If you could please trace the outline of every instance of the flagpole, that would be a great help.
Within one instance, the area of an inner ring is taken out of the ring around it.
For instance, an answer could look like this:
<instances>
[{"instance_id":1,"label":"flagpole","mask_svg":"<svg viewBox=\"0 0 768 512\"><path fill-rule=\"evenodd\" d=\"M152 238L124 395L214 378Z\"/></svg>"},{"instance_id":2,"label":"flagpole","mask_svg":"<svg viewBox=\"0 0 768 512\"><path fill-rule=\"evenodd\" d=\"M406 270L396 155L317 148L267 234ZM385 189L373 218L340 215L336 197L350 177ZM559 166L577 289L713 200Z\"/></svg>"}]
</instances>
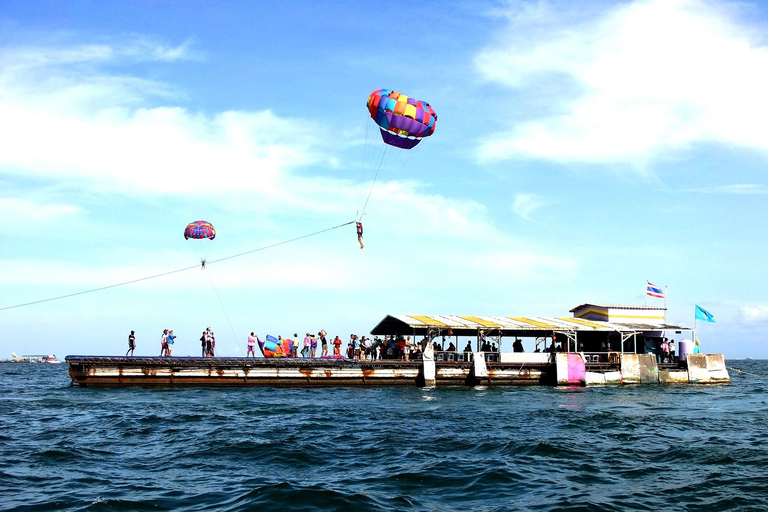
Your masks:
<instances>
[{"instance_id":1,"label":"flagpole","mask_svg":"<svg viewBox=\"0 0 768 512\"><path fill-rule=\"evenodd\" d=\"M696 309L695 309L694 322L694 327L693 338L695 339L691 340L695 343L696 337L697 321L696 313ZM694 307L696 308L696 306Z\"/></svg>"}]
</instances>

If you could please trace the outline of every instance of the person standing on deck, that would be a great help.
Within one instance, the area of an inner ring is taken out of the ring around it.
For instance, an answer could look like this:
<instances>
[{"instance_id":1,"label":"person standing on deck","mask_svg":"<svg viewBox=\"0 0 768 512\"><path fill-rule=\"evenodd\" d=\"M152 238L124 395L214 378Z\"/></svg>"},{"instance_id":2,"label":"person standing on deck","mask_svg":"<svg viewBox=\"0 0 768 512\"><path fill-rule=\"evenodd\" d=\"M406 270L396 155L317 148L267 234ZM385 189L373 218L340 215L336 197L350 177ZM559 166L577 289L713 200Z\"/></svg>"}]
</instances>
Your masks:
<instances>
[{"instance_id":1,"label":"person standing on deck","mask_svg":"<svg viewBox=\"0 0 768 512\"><path fill-rule=\"evenodd\" d=\"M206 344L205 353L206 357L209 357L213 356L213 341L212 332L209 326L206 330Z\"/></svg>"},{"instance_id":2,"label":"person standing on deck","mask_svg":"<svg viewBox=\"0 0 768 512\"><path fill-rule=\"evenodd\" d=\"M340 348L342 344L342 340L340 339L338 335L337 335L333 341L334 349L334 356L341 356Z\"/></svg>"},{"instance_id":3,"label":"person standing on deck","mask_svg":"<svg viewBox=\"0 0 768 512\"><path fill-rule=\"evenodd\" d=\"M310 336L310 355L311 359L316 357L317 343L317 338L313 336Z\"/></svg>"},{"instance_id":4,"label":"person standing on deck","mask_svg":"<svg viewBox=\"0 0 768 512\"><path fill-rule=\"evenodd\" d=\"M675 357L675 353L676 349L674 339L671 339L669 343L669 356L671 364L676 362Z\"/></svg>"},{"instance_id":5,"label":"person standing on deck","mask_svg":"<svg viewBox=\"0 0 768 512\"><path fill-rule=\"evenodd\" d=\"M129 335L128 340L129 348L126 354L127 357L130 352L131 357L132 355L133 357L135 348L136 348L135 337L134 331L132 330Z\"/></svg>"},{"instance_id":6,"label":"person standing on deck","mask_svg":"<svg viewBox=\"0 0 768 512\"><path fill-rule=\"evenodd\" d=\"M360 359L360 341L357 335L352 334L351 337L351 341L353 349L351 357L355 359Z\"/></svg>"},{"instance_id":7,"label":"person standing on deck","mask_svg":"<svg viewBox=\"0 0 768 512\"><path fill-rule=\"evenodd\" d=\"M303 347L301 351L302 358L303 357L309 357L310 353L310 349L311 341L309 333L306 333L306 335L303 341ZM296 334L293 336L297 336Z\"/></svg>"},{"instance_id":8,"label":"person standing on deck","mask_svg":"<svg viewBox=\"0 0 768 512\"><path fill-rule=\"evenodd\" d=\"M162 336L161 337L161 352L160 357L167 356L168 349L168 345L167 341L168 337L168 330L164 328Z\"/></svg>"},{"instance_id":9,"label":"person standing on deck","mask_svg":"<svg viewBox=\"0 0 768 512\"><path fill-rule=\"evenodd\" d=\"M172 348L174 341L176 337L173 333L173 330L168 330L167 341L167 356L172 356Z\"/></svg>"},{"instance_id":10,"label":"person standing on deck","mask_svg":"<svg viewBox=\"0 0 768 512\"><path fill-rule=\"evenodd\" d=\"M327 337L327 332L323 330L321 330L318 334L319 339L320 337L321 347L322 349L321 356L326 357L328 354L328 345L326 335Z\"/></svg>"},{"instance_id":11,"label":"person standing on deck","mask_svg":"<svg viewBox=\"0 0 768 512\"><path fill-rule=\"evenodd\" d=\"M251 332L247 343L248 346L247 351L247 357L251 356L256 357L255 352L256 339L255 336L254 332Z\"/></svg>"},{"instance_id":12,"label":"person standing on deck","mask_svg":"<svg viewBox=\"0 0 768 512\"><path fill-rule=\"evenodd\" d=\"M207 330L203 331L200 340L201 341L202 357L206 357L208 352L207 349Z\"/></svg>"}]
</instances>

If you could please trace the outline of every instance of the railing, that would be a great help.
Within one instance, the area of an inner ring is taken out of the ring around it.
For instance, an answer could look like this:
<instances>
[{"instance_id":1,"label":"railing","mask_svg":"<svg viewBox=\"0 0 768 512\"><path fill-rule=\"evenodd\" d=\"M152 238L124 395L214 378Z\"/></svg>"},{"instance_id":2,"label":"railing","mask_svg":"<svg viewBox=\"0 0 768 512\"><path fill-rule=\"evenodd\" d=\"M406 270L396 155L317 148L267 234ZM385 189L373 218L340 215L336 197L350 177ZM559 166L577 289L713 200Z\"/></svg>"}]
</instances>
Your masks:
<instances>
[{"instance_id":1,"label":"railing","mask_svg":"<svg viewBox=\"0 0 768 512\"><path fill-rule=\"evenodd\" d=\"M435 361L463 362L471 362L473 354L472 352L443 351L435 351Z\"/></svg>"},{"instance_id":2,"label":"railing","mask_svg":"<svg viewBox=\"0 0 768 512\"><path fill-rule=\"evenodd\" d=\"M474 359L474 352L435 351L435 361L460 362L472 362ZM500 357L498 352L485 352L484 355L486 361L493 362L499 362Z\"/></svg>"},{"instance_id":3,"label":"railing","mask_svg":"<svg viewBox=\"0 0 768 512\"><path fill-rule=\"evenodd\" d=\"M601 364L599 363L608 364L618 364L620 361L620 352L590 352L584 354L585 363L590 364Z\"/></svg>"}]
</instances>

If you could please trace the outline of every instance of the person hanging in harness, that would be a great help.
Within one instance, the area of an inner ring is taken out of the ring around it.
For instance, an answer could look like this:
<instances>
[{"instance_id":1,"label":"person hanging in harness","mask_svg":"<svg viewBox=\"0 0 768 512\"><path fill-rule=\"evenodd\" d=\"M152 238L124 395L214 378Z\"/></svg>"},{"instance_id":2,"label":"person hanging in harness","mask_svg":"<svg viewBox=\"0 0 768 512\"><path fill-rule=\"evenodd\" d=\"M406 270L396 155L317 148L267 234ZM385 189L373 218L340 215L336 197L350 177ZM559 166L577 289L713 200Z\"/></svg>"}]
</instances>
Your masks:
<instances>
[{"instance_id":1,"label":"person hanging in harness","mask_svg":"<svg viewBox=\"0 0 768 512\"><path fill-rule=\"evenodd\" d=\"M363 236L363 227L362 223L358 222L356 222L356 228L358 240L361 249L363 249L364 245L362 240Z\"/></svg>"}]
</instances>

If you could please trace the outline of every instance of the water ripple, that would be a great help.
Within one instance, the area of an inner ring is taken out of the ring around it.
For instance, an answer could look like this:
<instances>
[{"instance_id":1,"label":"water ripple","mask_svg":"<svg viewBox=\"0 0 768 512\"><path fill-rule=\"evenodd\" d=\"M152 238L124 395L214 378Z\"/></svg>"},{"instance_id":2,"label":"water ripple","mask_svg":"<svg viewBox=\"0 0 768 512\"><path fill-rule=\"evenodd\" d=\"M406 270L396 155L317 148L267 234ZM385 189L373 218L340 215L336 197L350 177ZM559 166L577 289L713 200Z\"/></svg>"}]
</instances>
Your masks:
<instances>
[{"instance_id":1,"label":"water ripple","mask_svg":"<svg viewBox=\"0 0 768 512\"><path fill-rule=\"evenodd\" d=\"M727 386L655 386L580 388L322 389L87 389L70 387L65 365L0 365L0 445L3 449L0 465L1 510L64 510L68 511L171 510L376 510L397 511L462 509L488 511L517 510L768 510L765 482L768 478L768 361L732 362L749 375L733 372L734 382Z\"/></svg>"}]
</instances>

